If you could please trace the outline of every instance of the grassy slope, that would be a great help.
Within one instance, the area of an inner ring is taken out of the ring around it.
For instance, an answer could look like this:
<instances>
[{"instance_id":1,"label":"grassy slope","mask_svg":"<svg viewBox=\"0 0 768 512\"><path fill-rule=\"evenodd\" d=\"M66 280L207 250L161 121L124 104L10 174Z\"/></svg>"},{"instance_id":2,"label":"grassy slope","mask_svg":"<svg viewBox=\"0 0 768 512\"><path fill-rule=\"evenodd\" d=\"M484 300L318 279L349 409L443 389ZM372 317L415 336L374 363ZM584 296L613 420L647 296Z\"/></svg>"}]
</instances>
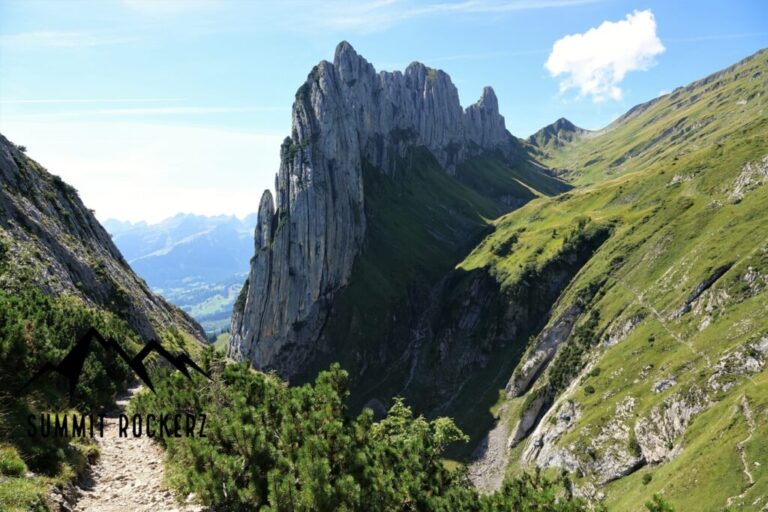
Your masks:
<instances>
[{"instance_id":1,"label":"grassy slope","mask_svg":"<svg viewBox=\"0 0 768 512\"><path fill-rule=\"evenodd\" d=\"M227 348L230 342L231 336L227 331L223 333L219 334L217 338L213 344L214 349L226 353Z\"/></svg>"},{"instance_id":2,"label":"grassy slope","mask_svg":"<svg viewBox=\"0 0 768 512\"><path fill-rule=\"evenodd\" d=\"M739 64L647 103L637 106L604 130L592 133L560 148L551 148L544 156L543 163L564 171L569 181L579 185L596 183L665 162L670 165L688 153L702 147L739 134L739 130L748 130L751 123L759 123L764 117L766 73L753 77L765 65L766 49L748 62Z\"/></svg>"},{"instance_id":3,"label":"grassy slope","mask_svg":"<svg viewBox=\"0 0 768 512\"><path fill-rule=\"evenodd\" d=\"M514 283L526 262L546 260L563 243L561 237L579 217L615 224L614 232L561 297L553 318L575 301L576 291L608 275L603 294L592 306L600 312L599 333L641 311L647 316L624 341L610 348L596 348L594 356L601 375L585 378L570 396L583 407L583 416L558 445L588 446L598 428L613 418L616 403L631 395L638 403L629 426L668 396L693 385L704 387L713 365L724 352L768 331L768 304L764 286L748 287L743 279L750 266L762 276L768 275L768 216L764 206L768 200L768 186L756 187L737 202L730 194L745 163L758 161L768 154L768 98L764 93L768 76L768 52L762 52L725 72L659 99L596 136L587 137L546 155L545 164L571 170L565 175L574 182L586 186L554 199L541 198L496 221L497 231L479 245L460 266L469 269L490 265L501 283ZM764 464L768 439L768 379L764 370L752 380L742 379L730 392L717 396L715 406L695 419L684 436L682 452L669 463L645 468L607 486L608 503L614 510L642 510L643 500L660 491L682 510L721 510L728 496L738 495L746 486L735 444L746 437L746 424L737 406L744 395L749 399L758 427L747 446L748 462L762 460L764 465L751 467L756 483L746 493L743 510L757 510L754 499L768 494L768 469ZM726 262L734 265L707 293L715 306L710 314L691 312L675 320L668 319L696 286ZM511 255L500 257L492 250L523 229ZM673 374L678 384L659 394L652 392L651 384ZM513 422L522 398L510 401L505 420ZM646 472L653 475L648 486L640 482ZM597 390L591 395L583 391L587 383ZM653 368L645 374L641 370L652 363Z\"/></svg>"}]
</instances>

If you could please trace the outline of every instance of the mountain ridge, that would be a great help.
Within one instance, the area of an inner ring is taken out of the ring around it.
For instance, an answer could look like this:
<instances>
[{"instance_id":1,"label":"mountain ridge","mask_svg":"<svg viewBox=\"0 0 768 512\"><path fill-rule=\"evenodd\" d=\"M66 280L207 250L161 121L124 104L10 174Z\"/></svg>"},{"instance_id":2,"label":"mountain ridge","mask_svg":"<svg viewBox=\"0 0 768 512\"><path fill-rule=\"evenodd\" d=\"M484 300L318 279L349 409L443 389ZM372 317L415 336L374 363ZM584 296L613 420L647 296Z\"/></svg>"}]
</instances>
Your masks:
<instances>
[{"instance_id":1,"label":"mountain ridge","mask_svg":"<svg viewBox=\"0 0 768 512\"><path fill-rule=\"evenodd\" d=\"M276 356L283 346L299 347L307 345L306 339L317 339L325 324L325 314L339 290L348 284L355 258L362 249L366 231L365 205L361 169L367 164L389 175L397 175L408 165L407 150L424 146L450 176L461 163L488 150L500 151L502 160L524 156L521 143L506 131L493 89L485 87L479 101L462 110L456 89L447 74L418 63L411 64L404 72L378 72L345 41L336 48L334 62L323 61L315 67L297 93L293 109L292 135L282 145L276 197L266 192L260 201L256 253L244 295L244 310L233 315L230 355L239 359L250 359L259 367L276 367L284 376L297 372L305 355L295 354L290 358ZM521 195L533 196L528 190Z\"/></svg>"},{"instance_id":2,"label":"mountain ridge","mask_svg":"<svg viewBox=\"0 0 768 512\"><path fill-rule=\"evenodd\" d=\"M31 281L51 295L73 294L88 303L113 312L124 318L144 340L161 338L160 332L176 326L198 340L204 340L204 333L192 318L152 293L146 283L134 274L106 231L81 201L76 190L29 158L4 136L0 135L0 172L4 185L0 193L0 235L8 246L4 255L11 270L2 275L5 285L21 281Z\"/></svg>"},{"instance_id":3,"label":"mountain ridge","mask_svg":"<svg viewBox=\"0 0 768 512\"><path fill-rule=\"evenodd\" d=\"M528 137L527 142L538 148L544 148L552 146L559 147L569 143L578 138L593 132L574 125L572 122L565 118L559 118L558 120L542 128L532 135Z\"/></svg>"},{"instance_id":4,"label":"mountain ridge","mask_svg":"<svg viewBox=\"0 0 768 512\"><path fill-rule=\"evenodd\" d=\"M519 268L525 264L540 266L557 246L583 227L611 226L611 234L574 277L554 304L544 328L531 340L495 408L500 418L486 440L494 446L480 451L472 473L479 486L496 485L506 477L537 466L550 476L568 470L577 494L619 510L637 510L650 495L661 492L679 510L720 510L726 506L762 511L768 480L764 472L747 479L743 469L760 458L760 427L750 421L768 411L765 400L768 327L764 322L766 307L766 215L761 205L768 190L768 118L765 91L768 84L768 54L763 50L726 69L629 111L607 130L540 153L543 164L567 170L562 175L578 187L554 199L540 198L497 220L496 230L459 265L464 269L487 268L504 287L524 278ZM502 257L488 249L506 242L514 236L518 250Z\"/></svg>"},{"instance_id":5,"label":"mountain ridge","mask_svg":"<svg viewBox=\"0 0 768 512\"><path fill-rule=\"evenodd\" d=\"M542 195L562 193L570 187L529 157L524 144L505 130L493 89L485 88L479 101L463 110L448 74L414 63L403 72L378 72L346 43L339 44L333 64L323 61L315 68L297 94L293 112L294 133L282 145L276 197L266 192L261 200L251 270L234 309L228 355L263 370L273 370L293 383L309 382L331 363L338 362L351 374L351 408L358 410L367 404L386 404L400 392L421 412L451 414L471 395L462 375L487 366L499 375L520 356L522 344L512 341L505 330L474 348L463 330L451 344L460 347L462 363L420 355L430 344L417 333L432 336L430 310L451 291L441 283L450 282L479 286L452 276L457 263L492 227L490 220ZM477 405L495 401L497 393L483 384ZM479 407L478 424L488 425L493 419ZM470 324L485 320L475 315L465 320ZM421 379L422 372L442 378Z\"/></svg>"}]
</instances>

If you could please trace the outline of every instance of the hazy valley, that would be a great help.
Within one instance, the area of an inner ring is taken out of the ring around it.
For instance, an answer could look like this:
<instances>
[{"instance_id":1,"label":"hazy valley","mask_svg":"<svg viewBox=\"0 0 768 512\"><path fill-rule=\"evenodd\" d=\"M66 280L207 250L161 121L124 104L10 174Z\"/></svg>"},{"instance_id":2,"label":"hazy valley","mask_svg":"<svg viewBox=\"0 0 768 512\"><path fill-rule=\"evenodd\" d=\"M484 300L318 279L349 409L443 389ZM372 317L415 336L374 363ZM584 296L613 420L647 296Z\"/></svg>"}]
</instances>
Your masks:
<instances>
[{"instance_id":1,"label":"hazy valley","mask_svg":"<svg viewBox=\"0 0 768 512\"><path fill-rule=\"evenodd\" d=\"M253 228L255 224L255 214L241 219L226 216L210 217L187 214L181 214L151 225L144 222L135 223L107 220L104 224L113 241L133 269L148 283L151 288L195 318L210 336L229 329L232 307L239 293L248 268L248 263L253 247Z\"/></svg>"}]
</instances>

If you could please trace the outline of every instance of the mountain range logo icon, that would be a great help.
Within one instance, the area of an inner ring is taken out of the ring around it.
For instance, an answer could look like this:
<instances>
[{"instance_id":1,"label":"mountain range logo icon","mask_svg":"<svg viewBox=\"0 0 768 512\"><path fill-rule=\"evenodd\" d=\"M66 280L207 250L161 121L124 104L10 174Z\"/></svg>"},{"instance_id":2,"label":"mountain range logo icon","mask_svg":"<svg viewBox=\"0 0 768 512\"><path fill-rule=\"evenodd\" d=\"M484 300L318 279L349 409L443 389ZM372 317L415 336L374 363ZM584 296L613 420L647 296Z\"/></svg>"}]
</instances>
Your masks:
<instances>
[{"instance_id":1,"label":"mountain range logo icon","mask_svg":"<svg viewBox=\"0 0 768 512\"><path fill-rule=\"evenodd\" d=\"M85 360L91 349L94 341L99 343L104 349L115 353L124 360L144 384L154 393L155 390L143 361L153 352L161 356L191 381L190 368L209 379L209 375L205 372L185 353L175 355L170 353L156 340L151 340L144 345L140 352L133 357L129 356L117 342L110 338L105 338L92 326L85 334L81 336L66 356L56 365L47 363L22 387L21 392L43 376L53 372L57 373L68 379L70 403L74 403L76 387L80 377Z\"/></svg>"}]
</instances>

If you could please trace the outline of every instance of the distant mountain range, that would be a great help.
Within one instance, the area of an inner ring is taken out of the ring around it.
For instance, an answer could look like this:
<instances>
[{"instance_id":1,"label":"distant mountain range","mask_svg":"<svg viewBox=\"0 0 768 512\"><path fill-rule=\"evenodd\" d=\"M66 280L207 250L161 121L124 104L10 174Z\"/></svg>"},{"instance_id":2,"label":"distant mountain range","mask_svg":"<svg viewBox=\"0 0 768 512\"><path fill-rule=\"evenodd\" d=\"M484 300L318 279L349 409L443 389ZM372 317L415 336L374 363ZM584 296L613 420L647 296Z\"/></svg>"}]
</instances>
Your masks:
<instances>
[{"instance_id":1,"label":"distant mountain range","mask_svg":"<svg viewBox=\"0 0 768 512\"><path fill-rule=\"evenodd\" d=\"M147 281L149 286L198 320L208 333L216 332L228 326L232 307L248 271L250 258L253 252L253 228L256 223L256 215L252 214L242 219L232 216L206 216L190 214L180 214L152 225L142 221L135 223L111 219L104 222L105 227L134 271Z\"/></svg>"}]
</instances>

